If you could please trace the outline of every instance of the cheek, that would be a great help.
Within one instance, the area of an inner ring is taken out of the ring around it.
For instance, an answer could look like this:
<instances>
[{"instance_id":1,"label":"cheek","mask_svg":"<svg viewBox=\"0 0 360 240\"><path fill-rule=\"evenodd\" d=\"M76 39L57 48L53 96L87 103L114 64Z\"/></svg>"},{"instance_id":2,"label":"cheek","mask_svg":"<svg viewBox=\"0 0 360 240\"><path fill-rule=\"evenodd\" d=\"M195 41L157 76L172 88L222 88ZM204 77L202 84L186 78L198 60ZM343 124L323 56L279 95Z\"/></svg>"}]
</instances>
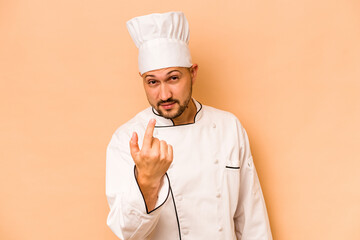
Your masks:
<instances>
[{"instance_id":1,"label":"cheek","mask_svg":"<svg viewBox=\"0 0 360 240\"><path fill-rule=\"evenodd\" d=\"M178 94L181 94L183 98L187 97L189 95L191 87L191 83L189 82L184 83L181 87L178 92L180 93Z\"/></svg>"},{"instance_id":2,"label":"cheek","mask_svg":"<svg viewBox=\"0 0 360 240\"><path fill-rule=\"evenodd\" d=\"M158 95L158 91L156 89L150 88L145 88L145 92L148 99L154 101L156 101Z\"/></svg>"}]
</instances>

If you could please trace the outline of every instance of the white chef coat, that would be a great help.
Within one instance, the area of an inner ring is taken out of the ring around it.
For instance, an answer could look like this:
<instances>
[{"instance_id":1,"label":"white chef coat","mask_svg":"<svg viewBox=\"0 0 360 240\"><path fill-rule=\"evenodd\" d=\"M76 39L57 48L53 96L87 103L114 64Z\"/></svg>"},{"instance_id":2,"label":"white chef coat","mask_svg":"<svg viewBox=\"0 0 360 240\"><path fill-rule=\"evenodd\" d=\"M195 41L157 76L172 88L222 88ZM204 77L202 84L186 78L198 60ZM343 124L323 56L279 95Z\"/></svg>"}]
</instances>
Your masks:
<instances>
[{"instance_id":1,"label":"white chef coat","mask_svg":"<svg viewBox=\"0 0 360 240\"><path fill-rule=\"evenodd\" d=\"M174 126L172 121L159 116L155 110L150 107L141 112L116 130L107 148L106 177L106 193L110 209L107 224L118 237L123 240L132 239L177 240L175 239L204 240L214 239L223 240L268 240L272 239L265 203L253 161L246 132L236 117L230 113L207 106L203 106L194 99L197 109L194 123ZM135 165L130 154L129 143L133 131L138 132L140 148L147 124L151 118L156 118L154 137L164 140L173 146L174 157L171 165L163 179L155 209L149 213L134 174Z\"/></svg>"}]
</instances>

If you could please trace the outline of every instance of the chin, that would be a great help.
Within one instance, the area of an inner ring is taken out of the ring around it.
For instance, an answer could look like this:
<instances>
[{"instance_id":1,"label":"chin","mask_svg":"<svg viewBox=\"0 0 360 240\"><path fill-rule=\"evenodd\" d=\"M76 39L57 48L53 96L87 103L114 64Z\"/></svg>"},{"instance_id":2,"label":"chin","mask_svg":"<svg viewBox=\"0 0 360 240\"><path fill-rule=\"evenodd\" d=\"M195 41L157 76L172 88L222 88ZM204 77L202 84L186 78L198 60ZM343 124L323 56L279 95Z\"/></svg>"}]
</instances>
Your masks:
<instances>
[{"instance_id":1,"label":"chin","mask_svg":"<svg viewBox=\"0 0 360 240\"><path fill-rule=\"evenodd\" d=\"M162 111L160 110L158 111L161 116L168 119L172 119L178 117L180 115L182 114L180 113L179 115L179 112L177 111L172 111L166 112L168 111Z\"/></svg>"}]
</instances>

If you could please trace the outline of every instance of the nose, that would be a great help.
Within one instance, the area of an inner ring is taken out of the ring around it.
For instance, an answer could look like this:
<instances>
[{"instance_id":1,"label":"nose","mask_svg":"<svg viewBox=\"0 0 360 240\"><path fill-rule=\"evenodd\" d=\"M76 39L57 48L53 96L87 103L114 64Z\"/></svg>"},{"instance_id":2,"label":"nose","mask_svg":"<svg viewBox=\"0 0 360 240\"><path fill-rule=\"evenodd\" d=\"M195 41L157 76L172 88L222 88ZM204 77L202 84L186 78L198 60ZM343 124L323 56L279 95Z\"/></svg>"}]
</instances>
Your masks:
<instances>
[{"instance_id":1,"label":"nose","mask_svg":"<svg viewBox=\"0 0 360 240\"><path fill-rule=\"evenodd\" d=\"M172 94L170 88L166 85L168 84L161 84L160 91L160 99L163 101L167 100L172 97Z\"/></svg>"}]
</instances>

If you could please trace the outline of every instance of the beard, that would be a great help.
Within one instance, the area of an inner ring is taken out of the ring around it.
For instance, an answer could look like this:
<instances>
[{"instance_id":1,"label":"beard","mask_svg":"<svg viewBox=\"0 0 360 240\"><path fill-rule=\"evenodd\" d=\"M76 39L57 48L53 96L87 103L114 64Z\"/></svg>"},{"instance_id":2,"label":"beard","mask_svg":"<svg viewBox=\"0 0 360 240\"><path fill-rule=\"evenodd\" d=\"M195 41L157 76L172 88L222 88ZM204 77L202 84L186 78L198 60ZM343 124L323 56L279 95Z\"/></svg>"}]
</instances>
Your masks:
<instances>
[{"instance_id":1,"label":"beard","mask_svg":"<svg viewBox=\"0 0 360 240\"><path fill-rule=\"evenodd\" d=\"M179 117L188 107L189 103L191 99L192 93L192 85L190 85L190 90L188 95L183 103L181 103L178 99L170 98L164 101L159 101L156 106L157 107L153 106L159 114L161 116L167 119L173 119ZM160 109L160 105L165 103L174 103L179 106L176 112L172 113L169 113L173 110L166 111L168 110L162 110Z\"/></svg>"}]
</instances>

